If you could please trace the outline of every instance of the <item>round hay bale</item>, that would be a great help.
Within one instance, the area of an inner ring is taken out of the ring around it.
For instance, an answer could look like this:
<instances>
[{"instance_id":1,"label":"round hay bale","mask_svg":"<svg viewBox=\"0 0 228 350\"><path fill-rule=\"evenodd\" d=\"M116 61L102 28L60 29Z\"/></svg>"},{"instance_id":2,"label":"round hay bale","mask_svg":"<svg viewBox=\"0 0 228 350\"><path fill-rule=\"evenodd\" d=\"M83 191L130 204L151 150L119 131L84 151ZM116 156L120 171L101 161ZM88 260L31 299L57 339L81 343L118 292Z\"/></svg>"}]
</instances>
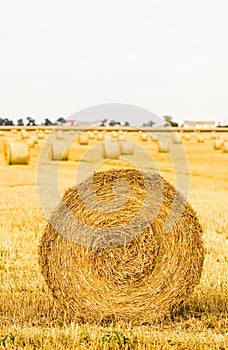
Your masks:
<instances>
[{"instance_id":1,"label":"round hay bale","mask_svg":"<svg viewBox=\"0 0 228 350\"><path fill-rule=\"evenodd\" d=\"M105 158L113 159L117 159L120 157L121 151L121 144L120 142L116 140L117 141L112 140L108 140L104 142L103 141L102 148L102 157Z\"/></svg>"},{"instance_id":2,"label":"round hay bale","mask_svg":"<svg viewBox=\"0 0 228 350\"><path fill-rule=\"evenodd\" d=\"M104 133L100 132L98 132L96 136L97 137L97 141L102 141L106 138L105 137Z\"/></svg>"},{"instance_id":3,"label":"round hay bale","mask_svg":"<svg viewBox=\"0 0 228 350\"><path fill-rule=\"evenodd\" d=\"M81 145L88 145L89 140L88 139L88 135L87 134L83 134L79 136L78 139L78 143Z\"/></svg>"},{"instance_id":4,"label":"round hay bale","mask_svg":"<svg viewBox=\"0 0 228 350\"><path fill-rule=\"evenodd\" d=\"M21 138L22 140L26 139L30 138L29 137L25 129L21 129L20 134L21 134Z\"/></svg>"},{"instance_id":5,"label":"round hay bale","mask_svg":"<svg viewBox=\"0 0 228 350\"><path fill-rule=\"evenodd\" d=\"M94 132L92 131L88 131L88 139L90 140L94 140L95 138Z\"/></svg>"},{"instance_id":6,"label":"round hay bale","mask_svg":"<svg viewBox=\"0 0 228 350\"><path fill-rule=\"evenodd\" d=\"M197 142L200 143L204 143L205 140L203 135L199 134L198 134L197 138Z\"/></svg>"},{"instance_id":7,"label":"round hay bale","mask_svg":"<svg viewBox=\"0 0 228 350\"><path fill-rule=\"evenodd\" d=\"M34 139L30 138L26 140L26 145L27 143L28 147L33 148L35 145Z\"/></svg>"},{"instance_id":8,"label":"round hay bale","mask_svg":"<svg viewBox=\"0 0 228 350\"><path fill-rule=\"evenodd\" d=\"M38 132L40 133L37 133L37 139L39 140L44 139L44 134L42 132Z\"/></svg>"},{"instance_id":9,"label":"round hay bale","mask_svg":"<svg viewBox=\"0 0 228 350\"><path fill-rule=\"evenodd\" d=\"M171 140L168 138L164 138L162 139L158 139L157 145L158 147L158 152L161 153L168 153L170 149Z\"/></svg>"},{"instance_id":10,"label":"round hay bale","mask_svg":"<svg viewBox=\"0 0 228 350\"><path fill-rule=\"evenodd\" d=\"M214 149L216 150L220 150L223 143L223 140L217 139L214 141Z\"/></svg>"},{"instance_id":11,"label":"round hay bale","mask_svg":"<svg viewBox=\"0 0 228 350\"><path fill-rule=\"evenodd\" d=\"M140 141L143 141L144 142L148 141L148 134L147 134L143 132L140 134Z\"/></svg>"},{"instance_id":12,"label":"round hay bale","mask_svg":"<svg viewBox=\"0 0 228 350\"><path fill-rule=\"evenodd\" d=\"M228 141L224 141L221 146L222 153L228 153Z\"/></svg>"},{"instance_id":13,"label":"round hay bale","mask_svg":"<svg viewBox=\"0 0 228 350\"><path fill-rule=\"evenodd\" d=\"M4 151L5 159L7 165L20 164L29 164L30 160L30 154L28 145L24 142L7 142L4 147Z\"/></svg>"},{"instance_id":14,"label":"round hay bale","mask_svg":"<svg viewBox=\"0 0 228 350\"><path fill-rule=\"evenodd\" d=\"M214 140L217 138L216 131L212 131L211 134L211 139Z\"/></svg>"},{"instance_id":15,"label":"round hay bale","mask_svg":"<svg viewBox=\"0 0 228 350\"><path fill-rule=\"evenodd\" d=\"M123 169L95 173L76 187L69 189L65 194L62 201L53 214L43 233L39 250L39 262L45 279L60 307L71 311L74 318L85 321L118 320L128 320L138 322L153 322L166 316L177 310L183 302L193 290L195 285L199 282L202 270L204 255L202 240L202 228L193 209L180 193L159 175L131 169ZM170 228L164 233L164 225L170 215ZM114 193L113 186L118 182L118 193ZM174 209L172 201L177 202Z\"/></svg>"},{"instance_id":16,"label":"round hay bale","mask_svg":"<svg viewBox=\"0 0 228 350\"><path fill-rule=\"evenodd\" d=\"M2 130L0 130L0 137L4 136L4 131Z\"/></svg>"},{"instance_id":17,"label":"round hay bale","mask_svg":"<svg viewBox=\"0 0 228 350\"><path fill-rule=\"evenodd\" d=\"M58 130L56 134L56 139L58 140L62 140L63 138L63 131L62 130Z\"/></svg>"},{"instance_id":18,"label":"round hay bale","mask_svg":"<svg viewBox=\"0 0 228 350\"><path fill-rule=\"evenodd\" d=\"M116 131L112 131L112 135L111 133L112 138L117 139L119 138L119 133Z\"/></svg>"},{"instance_id":19,"label":"round hay bale","mask_svg":"<svg viewBox=\"0 0 228 350\"><path fill-rule=\"evenodd\" d=\"M186 133L183 135L183 137L186 141L190 141L191 139L191 135Z\"/></svg>"},{"instance_id":20,"label":"round hay bale","mask_svg":"<svg viewBox=\"0 0 228 350\"><path fill-rule=\"evenodd\" d=\"M182 143L181 136L180 138L178 134L173 134L172 137L172 142L175 144L181 144Z\"/></svg>"},{"instance_id":21,"label":"round hay bale","mask_svg":"<svg viewBox=\"0 0 228 350\"><path fill-rule=\"evenodd\" d=\"M44 129L44 134L50 134L51 132L51 130L49 129Z\"/></svg>"},{"instance_id":22,"label":"round hay bale","mask_svg":"<svg viewBox=\"0 0 228 350\"><path fill-rule=\"evenodd\" d=\"M63 160L67 161L68 160L69 150L68 143L66 142L60 142L56 141L51 143L51 159L54 160Z\"/></svg>"},{"instance_id":23,"label":"round hay bale","mask_svg":"<svg viewBox=\"0 0 228 350\"><path fill-rule=\"evenodd\" d=\"M134 153L134 143L130 141L128 141L122 140L121 143L121 154L124 155L133 155Z\"/></svg>"}]
</instances>

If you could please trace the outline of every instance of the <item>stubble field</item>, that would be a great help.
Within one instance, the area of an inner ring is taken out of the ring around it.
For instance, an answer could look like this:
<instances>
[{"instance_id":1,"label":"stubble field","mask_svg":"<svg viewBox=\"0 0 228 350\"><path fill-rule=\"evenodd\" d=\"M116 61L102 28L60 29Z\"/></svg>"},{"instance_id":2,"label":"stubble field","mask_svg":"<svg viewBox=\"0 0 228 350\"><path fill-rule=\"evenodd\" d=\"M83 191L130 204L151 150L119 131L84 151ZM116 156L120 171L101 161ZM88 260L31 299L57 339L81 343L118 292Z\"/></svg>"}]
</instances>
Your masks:
<instances>
[{"instance_id":1,"label":"stubble field","mask_svg":"<svg viewBox=\"0 0 228 350\"><path fill-rule=\"evenodd\" d=\"M227 213L228 203L228 153L214 150L210 134L204 134L205 143L197 143L196 136L192 134L191 140L183 140L182 146L188 161L189 172L183 171L181 155L178 155L178 146L173 146L171 157L177 164L176 171L170 158L170 154L158 153L156 142L151 141L141 142L137 136L132 133L126 137L140 146L134 157L129 156L128 160L103 160L98 157L94 161L82 156L88 149L95 145L96 140L89 140L89 147L75 144L69 161L60 163L43 159L38 163L45 140L41 138L31 150L31 158L30 165L5 165L1 145L0 160L0 349L82 349L86 348L100 349L228 349L228 217ZM42 231L47 221L40 203L40 194L44 201L48 196L46 212L50 213L59 200L59 193L63 194L66 189L85 178L90 171L125 167L138 166L147 171L155 171L155 165L162 176L171 183L184 191L189 176L188 200L196 211L204 230L205 261L201 281L183 307L180 313L160 323L154 324L133 325L132 322L111 324L77 324L59 309L45 283L40 271L37 253ZM18 136L7 133L2 138L14 139ZM143 149L147 151L154 164L149 162ZM58 173L58 182L53 181ZM56 192L56 182L60 190Z\"/></svg>"}]
</instances>

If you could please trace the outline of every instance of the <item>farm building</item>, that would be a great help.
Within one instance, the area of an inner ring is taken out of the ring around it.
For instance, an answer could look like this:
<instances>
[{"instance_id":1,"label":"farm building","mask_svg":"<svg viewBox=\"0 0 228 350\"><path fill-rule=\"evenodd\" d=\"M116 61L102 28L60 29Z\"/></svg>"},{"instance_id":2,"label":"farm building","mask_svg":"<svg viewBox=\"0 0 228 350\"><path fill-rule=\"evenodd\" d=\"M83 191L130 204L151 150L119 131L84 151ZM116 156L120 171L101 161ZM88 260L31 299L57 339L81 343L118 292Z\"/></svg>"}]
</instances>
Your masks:
<instances>
[{"instance_id":1,"label":"farm building","mask_svg":"<svg viewBox=\"0 0 228 350\"><path fill-rule=\"evenodd\" d=\"M182 127L188 129L212 129L216 127L216 122L214 121L184 121Z\"/></svg>"}]
</instances>

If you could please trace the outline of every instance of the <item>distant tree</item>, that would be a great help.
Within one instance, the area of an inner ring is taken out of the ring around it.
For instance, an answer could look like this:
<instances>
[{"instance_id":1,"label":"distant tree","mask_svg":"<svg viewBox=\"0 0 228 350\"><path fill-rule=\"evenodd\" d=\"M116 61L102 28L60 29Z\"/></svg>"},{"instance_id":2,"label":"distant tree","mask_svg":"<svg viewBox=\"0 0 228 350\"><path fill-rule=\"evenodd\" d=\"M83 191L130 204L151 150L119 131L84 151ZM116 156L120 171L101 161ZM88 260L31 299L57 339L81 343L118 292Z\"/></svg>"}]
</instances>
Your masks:
<instances>
[{"instance_id":1,"label":"distant tree","mask_svg":"<svg viewBox=\"0 0 228 350\"><path fill-rule=\"evenodd\" d=\"M65 124L67 121L62 117L61 117L56 120L58 124Z\"/></svg>"},{"instance_id":2,"label":"distant tree","mask_svg":"<svg viewBox=\"0 0 228 350\"><path fill-rule=\"evenodd\" d=\"M107 118L106 118L102 120L101 121L100 126L106 126L107 120Z\"/></svg>"},{"instance_id":3,"label":"distant tree","mask_svg":"<svg viewBox=\"0 0 228 350\"><path fill-rule=\"evenodd\" d=\"M151 119L149 122L145 123L144 122L142 126L145 127L152 127L155 125L153 124L157 124L153 121Z\"/></svg>"},{"instance_id":4,"label":"distant tree","mask_svg":"<svg viewBox=\"0 0 228 350\"><path fill-rule=\"evenodd\" d=\"M24 123L22 118L17 120L17 125L20 126L24 126Z\"/></svg>"},{"instance_id":5,"label":"distant tree","mask_svg":"<svg viewBox=\"0 0 228 350\"><path fill-rule=\"evenodd\" d=\"M178 127L178 123L174 122L173 122L172 118L173 119L171 116L165 115L164 117L163 115L163 120L164 118L165 122L164 126L167 126Z\"/></svg>"},{"instance_id":6,"label":"distant tree","mask_svg":"<svg viewBox=\"0 0 228 350\"><path fill-rule=\"evenodd\" d=\"M44 126L45 125L46 126L53 125L53 123L47 118L45 118Z\"/></svg>"},{"instance_id":7,"label":"distant tree","mask_svg":"<svg viewBox=\"0 0 228 350\"><path fill-rule=\"evenodd\" d=\"M3 120L4 119L0 118L0 125L3 125Z\"/></svg>"},{"instance_id":8,"label":"distant tree","mask_svg":"<svg viewBox=\"0 0 228 350\"><path fill-rule=\"evenodd\" d=\"M27 125L27 126L31 126L29 125L35 126L35 124L36 126L35 119L31 117L28 117L26 118L28 122Z\"/></svg>"},{"instance_id":9,"label":"distant tree","mask_svg":"<svg viewBox=\"0 0 228 350\"><path fill-rule=\"evenodd\" d=\"M124 126L130 126L130 123L127 121L125 121L124 124Z\"/></svg>"},{"instance_id":10,"label":"distant tree","mask_svg":"<svg viewBox=\"0 0 228 350\"><path fill-rule=\"evenodd\" d=\"M11 126L14 125L13 121L8 119L9 118L5 118L3 121L3 125Z\"/></svg>"},{"instance_id":11,"label":"distant tree","mask_svg":"<svg viewBox=\"0 0 228 350\"><path fill-rule=\"evenodd\" d=\"M121 125L122 124L118 121L111 120L109 123L109 126Z\"/></svg>"}]
</instances>

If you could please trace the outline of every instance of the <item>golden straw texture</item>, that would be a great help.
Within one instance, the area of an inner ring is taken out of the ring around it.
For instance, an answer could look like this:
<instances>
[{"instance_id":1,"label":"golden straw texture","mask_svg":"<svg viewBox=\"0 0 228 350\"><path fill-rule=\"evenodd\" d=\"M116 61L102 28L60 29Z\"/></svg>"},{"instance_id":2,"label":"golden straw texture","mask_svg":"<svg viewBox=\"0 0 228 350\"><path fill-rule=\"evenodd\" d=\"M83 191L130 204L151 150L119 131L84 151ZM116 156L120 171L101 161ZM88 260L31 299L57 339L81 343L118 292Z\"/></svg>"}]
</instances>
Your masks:
<instances>
[{"instance_id":1,"label":"golden straw texture","mask_svg":"<svg viewBox=\"0 0 228 350\"><path fill-rule=\"evenodd\" d=\"M73 317L79 320L88 321L115 320L123 319L134 322L153 322L166 316L177 310L183 301L191 292L200 279L204 257L202 238L202 229L194 211L179 192L159 175L131 169L122 169L95 173L76 187L69 189L54 212L44 231L39 247L39 260L44 278L61 308L71 310Z\"/></svg>"}]
</instances>

